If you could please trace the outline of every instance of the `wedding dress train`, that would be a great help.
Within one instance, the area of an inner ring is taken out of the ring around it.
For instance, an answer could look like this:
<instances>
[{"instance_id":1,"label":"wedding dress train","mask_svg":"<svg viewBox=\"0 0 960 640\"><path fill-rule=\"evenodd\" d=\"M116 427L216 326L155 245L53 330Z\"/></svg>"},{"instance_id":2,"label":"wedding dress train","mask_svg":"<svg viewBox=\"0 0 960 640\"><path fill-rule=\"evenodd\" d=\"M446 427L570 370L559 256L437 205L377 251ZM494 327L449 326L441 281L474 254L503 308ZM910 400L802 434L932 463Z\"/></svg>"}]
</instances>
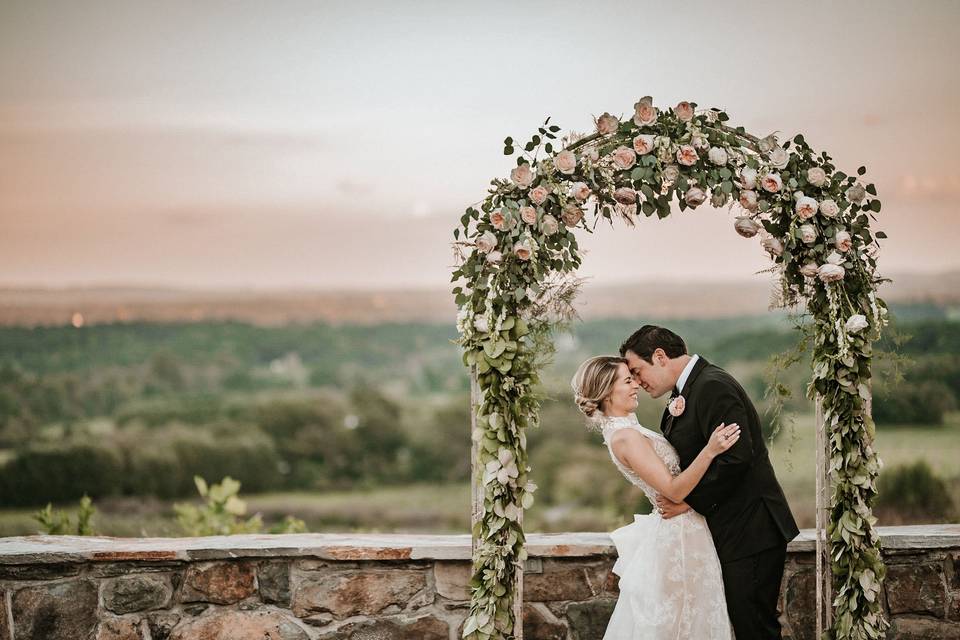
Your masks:
<instances>
[{"instance_id":1,"label":"wedding dress train","mask_svg":"<svg viewBox=\"0 0 960 640\"><path fill-rule=\"evenodd\" d=\"M604 640L731 640L734 636L727 612L720 565L712 538L704 518L692 509L674 518L664 519L656 512L646 515L634 515L634 522L612 531L611 537L619 554L612 571L619 576L620 595L604 635ZM680 473L679 461L675 450L662 435L640 426L635 416L606 418L602 430L605 443L616 466L631 483L641 488L653 505L657 492L617 459L610 445L612 434L624 427L635 430L650 440L656 453L674 476Z\"/></svg>"}]
</instances>

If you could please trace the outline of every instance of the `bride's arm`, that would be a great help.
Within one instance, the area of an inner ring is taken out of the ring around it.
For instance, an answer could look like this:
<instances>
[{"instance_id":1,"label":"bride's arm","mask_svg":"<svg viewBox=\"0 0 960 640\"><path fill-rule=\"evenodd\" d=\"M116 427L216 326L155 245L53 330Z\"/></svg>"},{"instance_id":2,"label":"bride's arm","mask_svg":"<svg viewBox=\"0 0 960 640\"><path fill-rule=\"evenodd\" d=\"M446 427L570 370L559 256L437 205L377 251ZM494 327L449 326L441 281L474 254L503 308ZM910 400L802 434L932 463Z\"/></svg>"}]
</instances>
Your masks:
<instances>
[{"instance_id":1,"label":"bride's arm","mask_svg":"<svg viewBox=\"0 0 960 640\"><path fill-rule=\"evenodd\" d=\"M631 429L622 429L612 443L613 452L619 459L662 495L677 503L682 502L703 477L714 458L734 445L739 437L740 426L733 424L728 426L721 424L713 433L708 442L688 468L675 477L670 472L654 450L647 437Z\"/></svg>"}]
</instances>

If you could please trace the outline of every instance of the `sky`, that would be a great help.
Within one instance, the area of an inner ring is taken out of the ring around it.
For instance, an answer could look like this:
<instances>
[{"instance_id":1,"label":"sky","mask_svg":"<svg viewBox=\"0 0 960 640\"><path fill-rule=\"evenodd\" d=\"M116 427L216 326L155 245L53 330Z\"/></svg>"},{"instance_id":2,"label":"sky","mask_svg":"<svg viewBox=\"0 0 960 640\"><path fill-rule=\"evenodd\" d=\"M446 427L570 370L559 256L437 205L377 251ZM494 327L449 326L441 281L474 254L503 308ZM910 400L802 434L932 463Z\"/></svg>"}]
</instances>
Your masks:
<instances>
[{"instance_id":1,"label":"sky","mask_svg":"<svg viewBox=\"0 0 960 640\"><path fill-rule=\"evenodd\" d=\"M760 136L779 130L782 139L801 132L816 149L826 150L847 173L865 164L884 204L877 227L888 232L880 264L884 272L936 272L960 268L956 219L960 194L960 88L957 78L960 1L887 2L462 2L182 1L91 0L72 2L4 0L0 5L0 286L43 287L141 285L195 288L318 289L444 288L452 263L452 231L465 207L482 199L491 178L506 175L514 161L501 155L504 136L526 139L548 115L565 130L587 131L602 111L627 115L638 98L648 94L664 109L683 99L728 110L732 123ZM732 232L734 212L703 207L662 220L643 220L636 228L604 227L580 240L587 253L580 275L605 284L640 280L701 281L747 278L769 265L757 244Z\"/></svg>"}]
</instances>

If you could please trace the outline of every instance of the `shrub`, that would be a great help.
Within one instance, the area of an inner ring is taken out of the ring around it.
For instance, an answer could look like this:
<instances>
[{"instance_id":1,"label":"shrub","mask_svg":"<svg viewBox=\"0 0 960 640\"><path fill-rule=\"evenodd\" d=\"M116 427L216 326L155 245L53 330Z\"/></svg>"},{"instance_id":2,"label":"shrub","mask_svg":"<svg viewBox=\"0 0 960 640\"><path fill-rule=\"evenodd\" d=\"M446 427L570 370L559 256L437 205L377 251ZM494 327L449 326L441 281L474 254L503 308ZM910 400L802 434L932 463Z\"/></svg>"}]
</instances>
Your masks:
<instances>
[{"instance_id":1,"label":"shrub","mask_svg":"<svg viewBox=\"0 0 960 640\"><path fill-rule=\"evenodd\" d=\"M227 476L220 483L209 486L202 477L196 476L194 480L197 489L204 502L202 506L190 504L175 504L174 509L177 515L177 521L186 536L226 535L263 532L263 522L259 513L245 520L247 508L246 503L238 497L241 483ZM272 528L269 533L302 533L308 531L304 522L288 515L284 521Z\"/></svg>"},{"instance_id":2,"label":"shrub","mask_svg":"<svg viewBox=\"0 0 960 640\"><path fill-rule=\"evenodd\" d=\"M922 425L942 425L945 412L955 409L955 402L952 392L941 382L926 381L922 382L907 382L891 387L880 387L875 394L873 405L873 418L880 425L917 424Z\"/></svg>"},{"instance_id":3,"label":"shrub","mask_svg":"<svg viewBox=\"0 0 960 640\"><path fill-rule=\"evenodd\" d=\"M926 461L921 460L909 465L900 465L882 473L878 482L878 498L876 504L876 509L879 518L890 524L905 523L938 522L949 521L954 515L954 505L949 489L944 480L937 476Z\"/></svg>"},{"instance_id":4,"label":"shrub","mask_svg":"<svg viewBox=\"0 0 960 640\"><path fill-rule=\"evenodd\" d=\"M80 501L76 517L76 525L72 524L68 513L61 511L55 511L50 503L43 509L33 515L33 519L39 523L41 528L39 533L49 535L66 535L89 536L96 535L93 526L92 521L96 511L90 498L84 494Z\"/></svg>"}]
</instances>

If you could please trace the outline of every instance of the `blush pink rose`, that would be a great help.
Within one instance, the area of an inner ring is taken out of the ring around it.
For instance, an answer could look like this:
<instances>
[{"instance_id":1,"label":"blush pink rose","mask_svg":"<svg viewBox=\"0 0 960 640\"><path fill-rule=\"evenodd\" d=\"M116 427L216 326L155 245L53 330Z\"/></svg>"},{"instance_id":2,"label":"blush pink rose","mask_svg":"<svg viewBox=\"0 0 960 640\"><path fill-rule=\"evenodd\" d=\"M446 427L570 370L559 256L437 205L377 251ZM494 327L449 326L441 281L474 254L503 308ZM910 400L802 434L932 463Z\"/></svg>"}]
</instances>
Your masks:
<instances>
[{"instance_id":1,"label":"blush pink rose","mask_svg":"<svg viewBox=\"0 0 960 640\"><path fill-rule=\"evenodd\" d=\"M690 166L695 165L699 158L696 149L691 145L681 145L677 151L676 156L679 163L686 166Z\"/></svg>"},{"instance_id":2,"label":"blush pink rose","mask_svg":"<svg viewBox=\"0 0 960 640\"><path fill-rule=\"evenodd\" d=\"M672 399L668 406L668 410L671 416L678 417L684 413L685 409L685 398L681 395L679 395Z\"/></svg>"},{"instance_id":3,"label":"blush pink rose","mask_svg":"<svg viewBox=\"0 0 960 640\"><path fill-rule=\"evenodd\" d=\"M520 208L520 216L523 221L528 224L532 225L536 223L537 217L536 208L529 206L525 206Z\"/></svg>"},{"instance_id":4,"label":"blush pink rose","mask_svg":"<svg viewBox=\"0 0 960 640\"><path fill-rule=\"evenodd\" d=\"M530 190L529 194L531 201L538 205L543 204L546 200L549 194L548 190L542 186L537 186Z\"/></svg>"},{"instance_id":5,"label":"blush pink rose","mask_svg":"<svg viewBox=\"0 0 960 640\"><path fill-rule=\"evenodd\" d=\"M765 235L761 241L761 247L773 256L780 256L783 252L783 246L779 239L771 235Z\"/></svg>"},{"instance_id":6,"label":"blush pink rose","mask_svg":"<svg viewBox=\"0 0 960 640\"><path fill-rule=\"evenodd\" d=\"M491 213L490 217L491 223L495 229L500 230L505 230L507 227L507 218L499 208Z\"/></svg>"},{"instance_id":7,"label":"blush pink rose","mask_svg":"<svg viewBox=\"0 0 960 640\"><path fill-rule=\"evenodd\" d=\"M690 122L694 116L694 108L688 101L682 101L675 106L673 110L677 118L682 122Z\"/></svg>"},{"instance_id":8,"label":"blush pink rose","mask_svg":"<svg viewBox=\"0 0 960 640\"><path fill-rule=\"evenodd\" d=\"M577 164L576 157L573 151L568 150L564 150L557 154L554 160L555 167L562 173L568 175L574 173Z\"/></svg>"},{"instance_id":9,"label":"blush pink rose","mask_svg":"<svg viewBox=\"0 0 960 640\"><path fill-rule=\"evenodd\" d=\"M789 160L789 155L787 151L781 147L777 146L769 152L769 161L770 165L778 169L785 169Z\"/></svg>"},{"instance_id":10,"label":"blush pink rose","mask_svg":"<svg viewBox=\"0 0 960 640\"><path fill-rule=\"evenodd\" d=\"M533 172L528 164L521 164L511 171L511 180L518 186L522 188L528 188L533 182L535 177Z\"/></svg>"},{"instance_id":11,"label":"blush pink rose","mask_svg":"<svg viewBox=\"0 0 960 640\"><path fill-rule=\"evenodd\" d=\"M609 135L615 133L619 126L619 120L617 117L605 112L597 119L596 124L597 132L603 135Z\"/></svg>"},{"instance_id":12,"label":"blush pink rose","mask_svg":"<svg viewBox=\"0 0 960 640\"><path fill-rule=\"evenodd\" d=\"M807 181L811 184L817 187L823 187L827 182L826 172L820 167L812 167L807 170Z\"/></svg>"},{"instance_id":13,"label":"blush pink rose","mask_svg":"<svg viewBox=\"0 0 960 640\"><path fill-rule=\"evenodd\" d=\"M633 140L633 147L635 152L640 155L645 155L651 152L654 148L654 144L655 136L647 134L642 134L637 136Z\"/></svg>"},{"instance_id":14,"label":"blush pink rose","mask_svg":"<svg viewBox=\"0 0 960 640\"><path fill-rule=\"evenodd\" d=\"M819 267L816 263L812 262L806 262L800 269L800 273L806 277L811 278L817 276Z\"/></svg>"},{"instance_id":15,"label":"blush pink rose","mask_svg":"<svg viewBox=\"0 0 960 640\"><path fill-rule=\"evenodd\" d=\"M852 238L850 233L846 231L840 231L836 233L835 240L835 246L838 251L843 252L849 251L852 247Z\"/></svg>"},{"instance_id":16,"label":"blush pink rose","mask_svg":"<svg viewBox=\"0 0 960 640\"><path fill-rule=\"evenodd\" d=\"M771 193L779 192L783 186L782 179L778 173L769 173L761 179L761 185L764 190Z\"/></svg>"},{"instance_id":17,"label":"blush pink rose","mask_svg":"<svg viewBox=\"0 0 960 640\"><path fill-rule=\"evenodd\" d=\"M806 220L811 218L817 213L818 205L817 201L813 198L805 196L799 198L795 206L795 214L802 220Z\"/></svg>"},{"instance_id":18,"label":"blush pink rose","mask_svg":"<svg viewBox=\"0 0 960 640\"><path fill-rule=\"evenodd\" d=\"M497 245L497 239L496 235L489 231L487 231L476 240L475 245L480 252L487 254L494 250Z\"/></svg>"},{"instance_id":19,"label":"blush pink rose","mask_svg":"<svg viewBox=\"0 0 960 640\"><path fill-rule=\"evenodd\" d=\"M548 214L543 216L540 225L540 229L543 234L547 236L553 236L559 229L558 221L551 215Z\"/></svg>"},{"instance_id":20,"label":"blush pink rose","mask_svg":"<svg viewBox=\"0 0 960 640\"><path fill-rule=\"evenodd\" d=\"M637 194L634 189L627 187L620 187L614 192L613 197L617 203L626 205L635 204L637 200Z\"/></svg>"},{"instance_id":21,"label":"blush pink rose","mask_svg":"<svg viewBox=\"0 0 960 640\"><path fill-rule=\"evenodd\" d=\"M735 229L738 234L746 238L754 237L761 230L761 225L750 217L748 216L741 216L736 218L735 225Z\"/></svg>"},{"instance_id":22,"label":"blush pink rose","mask_svg":"<svg viewBox=\"0 0 960 640\"><path fill-rule=\"evenodd\" d=\"M582 202L588 199L591 194L591 189L585 182L576 182L571 186L570 193L578 202Z\"/></svg>"},{"instance_id":23,"label":"blush pink rose","mask_svg":"<svg viewBox=\"0 0 960 640\"><path fill-rule=\"evenodd\" d=\"M486 261L492 264L498 264L503 260L503 256L502 252L498 250L494 250L487 254Z\"/></svg>"},{"instance_id":24,"label":"blush pink rose","mask_svg":"<svg viewBox=\"0 0 960 640\"><path fill-rule=\"evenodd\" d=\"M825 283L835 282L841 280L845 277L845 270L842 266L829 263L821 265L818 269L818 276L821 281Z\"/></svg>"},{"instance_id":25,"label":"blush pink rose","mask_svg":"<svg viewBox=\"0 0 960 640\"><path fill-rule=\"evenodd\" d=\"M575 227L583 218L583 212L581 208L575 204L569 203L565 205L561 214L561 219L567 227Z\"/></svg>"},{"instance_id":26,"label":"blush pink rose","mask_svg":"<svg viewBox=\"0 0 960 640\"><path fill-rule=\"evenodd\" d=\"M522 240L514 244L513 252L520 260L527 261L531 258L534 251L531 240Z\"/></svg>"},{"instance_id":27,"label":"blush pink rose","mask_svg":"<svg viewBox=\"0 0 960 640\"><path fill-rule=\"evenodd\" d=\"M805 224L800 226L799 231L801 239L805 244L811 244L816 240L817 234L816 228L810 224Z\"/></svg>"},{"instance_id":28,"label":"blush pink rose","mask_svg":"<svg viewBox=\"0 0 960 640\"><path fill-rule=\"evenodd\" d=\"M619 169L624 170L632 168L636 162L636 153L631 149L624 146L620 146L613 151L612 156L614 163Z\"/></svg>"},{"instance_id":29,"label":"blush pink rose","mask_svg":"<svg viewBox=\"0 0 960 640\"><path fill-rule=\"evenodd\" d=\"M634 105L635 109L634 122L637 126L649 126L655 124L658 116L658 110L652 105L652 97L646 96Z\"/></svg>"},{"instance_id":30,"label":"blush pink rose","mask_svg":"<svg viewBox=\"0 0 960 640\"><path fill-rule=\"evenodd\" d=\"M756 192L751 190L745 190L740 192L739 202L742 207L748 211L755 212L758 208L758 196Z\"/></svg>"},{"instance_id":31,"label":"blush pink rose","mask_svg":"<svg viewBox=\"0 0 960 640\"><path fill-rule=\"evenodd\" d=\"M688 206L695 208L707 200L707 196L703 189L695 186L688 189L684 195L684 200Z\"/></svg>"},{"instance_id":32,"label":"blush pink rose","mask_svg":"<svg viewBox=\"0 0 960 640\"><path fill-rule=\"evenodd\" d=\"M839 212L839 207L834 199L826 199L819 203L819 211L825 216L829 218L833 218L837 216Z\"/></svg>"}]
</instances>

